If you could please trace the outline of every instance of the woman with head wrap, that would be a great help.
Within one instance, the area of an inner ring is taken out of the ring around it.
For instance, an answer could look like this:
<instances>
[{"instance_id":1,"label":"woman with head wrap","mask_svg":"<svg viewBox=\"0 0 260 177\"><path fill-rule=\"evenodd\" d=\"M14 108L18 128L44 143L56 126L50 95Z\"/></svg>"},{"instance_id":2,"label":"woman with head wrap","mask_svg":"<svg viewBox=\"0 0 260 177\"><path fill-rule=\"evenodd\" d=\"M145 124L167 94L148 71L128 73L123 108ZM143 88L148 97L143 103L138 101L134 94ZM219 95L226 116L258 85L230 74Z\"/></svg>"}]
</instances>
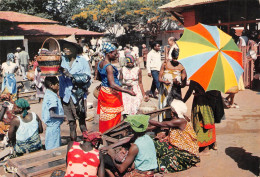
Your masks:
<instances>
[{"instance_id":1,"label":"woman with head wrap","mask_svg":"<svg viewBox=\"0 0 260 177\"><path fill-rule=\"evenodd\" d=\"M124 109L123 114L130 115L135 115L139 109L139 107L141 103L143 98L146 100L149 98L145 95L145 93L143 88L142 79L142 72L140 68L134 65L134 57L131 55L127 55L126 58L126 66L123 67L120 72L120 76L119 78L121 82L124 86L124 88L132 89L136 95L137 96L132 96L126 93L122 93L123 101L124 105Z\"/></svg>"},{"instance_id":2,"label":"woman with head wrap","mask_svg":"<svg viewBox=\"0 0 260 177\"><path fill-rule=\"evenodd\" d=\"M119 163L115 162L119 159L116 159L117 155L113 149L109 149L108 151L108 155L110 155L114 164L118 171L121 175L119 176L130 177L153 177L154 175L154 170L158 167L156 157L156 152L155 147L153 141L151 137L145 134L148 127L148 123L150 116L146 115L129 115L125 121L129 123L131 127L133 134L134 134L130 141L131 145L127 154L121 162L122 163ZM132 166L133 162L134 164L134 170L127 173L127 169Z\"/></svg>"},{"instance_id":3,"label":"woman with head wrap","mask_svg":"<svg viewBox=\"0 0 260 177\"><path fill-rule=\"evenodd\" d=\"M10 143L14 146L14 149L17 155L21 155L25 153L32 152L36 151L42 148L41 140L39 134L43 132L42 122L36 113L32 112L33 113L28 113L28 109L31 108L29 104L25 99L21 98L17 100L16 99L13 109L13 114L14 112L16 118L12 119L9 131L8 130L8 135Z\"/></svg>"},{"instance_id":4,"label":"woman with head wrap","mask_svg":"<svg viewBox=\"0 0 260 177\"><path fill-rule=\"evenodd\" d=\"M8 53L7 56L7 61L2 64L2 73L3 77L2 88L2 93L9 93L11 94L11 98L13 101L16 100L16 92L17 94L16 81L14 73L18 69L17 65L13 62L15 57L13 53Z\"/></svg>"},{"instance_id":5,"label":"woman with head wrap","mask_svg":"<svg viewBox=\"0 0 260 177\"><path fill-rule=\"evenodd\" d=\"M67 148L67 168L66 172L65 177L78 176L93 176L103 177L105 176L104 169L104 163L102 154L98 149L98 145L101 140L101 133L99 132L88 132L87 134L83 134L83 143L81 143L74 141L69 142Z\"/></svg>"},{"instance_id":6,"label":"woman with head wrap","mask_svg":"<svg viewBox=\"0 0 260 177\"><path fill-rule=\"evenodd\" d=\"M98 71L99 79L102 83L101 84L101 88L98 97L98 103L97 114L100 114L99 123L99 131L102 133L113 127L118 124L121 120L121 112L124 110L123 105L122 96L122 92L135 96L135 93L131 90L122 88L120 83L118 79L118 69L110 63L118 58L118 54L116 46L110 43L105 42L102 47L102 51L105 57L102 61L99 62L98 67Z\"/></svg>"},{"instance_id":7,"label":"woman with head wrap","mask_svg":"<svg viewBox=\"0 0 260 177\"><path fill-rule=\"evenodd\" d=\"M199 147L197 143L197 138L196 134L193 129L189 118L183 114L187 113L187 108L186 104L179 100L174 99L171 104L171 108L172 120L168 121L159 122L152 120L149 121L150 125L157 127L164 128L169 128L169 136L161 138L157 135L156 140L154 142L157 154L158 170L164 172L169 172L171 173L180 171L185 170L193 166L200 161L199 156Z\"/></svg>"},{"instance_id":8,"label":"woman with head wrap","mask_svg":"<svg viewBox=\"0 0 260 177\"><path fill-rule=\"evenodd\" d=\"M173 99L177 99L180 100L182 99L181 90L186 84L186 72L183 66L177 61L178 55L178 48L174 41L175 39L174 37L170 37L168 40L169 45L172 46L172 47L169 54L169 59L164 62L161 67L159 74L159 80L160 84L159 91L159 109L169 106L169 105ZM167 118L171 118L171 114L170 111L166 111L159 115L159 120L162 121Z\"/></svg>"}]
</instances>

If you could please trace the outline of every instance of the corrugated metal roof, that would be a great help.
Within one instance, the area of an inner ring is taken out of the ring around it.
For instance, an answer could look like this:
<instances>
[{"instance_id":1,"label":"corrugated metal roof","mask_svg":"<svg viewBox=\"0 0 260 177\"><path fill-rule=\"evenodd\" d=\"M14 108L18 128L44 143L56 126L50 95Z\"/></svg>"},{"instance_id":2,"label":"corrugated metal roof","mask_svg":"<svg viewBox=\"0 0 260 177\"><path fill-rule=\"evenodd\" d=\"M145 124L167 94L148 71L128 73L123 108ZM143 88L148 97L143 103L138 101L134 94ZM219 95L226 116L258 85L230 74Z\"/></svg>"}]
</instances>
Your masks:
<instances>
[{"instance_id":1,"label":"corrugated metal roof","mask_svg":"<svg viewBox=\"0 0 260 177\"><path fill-rule=\"evenodd\" d=\"M16 12L10 11L0 11L0 22L3 21L9 22L24 23L59 23L59 22L47 19L42 18L35 16L24 14Z\"/></svg>"},{"instance_id":2,"label":"corrugated metal roof","mask_svg":"<svg viewBox=\"0 0 260 177\"><path fill-rule=\"evenodd\" d=\"M11 27L10 29L7 29L0 32L1 35L18 35L37 36L45 36L52 35L56 36L63 35L70 35L76 33L75 35L84 35L99 36L104 34L102 33L101 33L85 30L76 28L68 27L60 25L54 24L19 24L19 25Z\"/></svg>"},{"instance_id":3,"label":"corrugated metal roof","mask_svg":"<svg viewBox=\"0 0 260 177\"><path fill-rule=\"evenodd\" d=\"M173 0L173 1L169 3L159 7L160 8L165 10L170 9L175 9L185 7L197 5L212 3L217 2L226 1L228 0Z\"/></svg>"}]
</instances>

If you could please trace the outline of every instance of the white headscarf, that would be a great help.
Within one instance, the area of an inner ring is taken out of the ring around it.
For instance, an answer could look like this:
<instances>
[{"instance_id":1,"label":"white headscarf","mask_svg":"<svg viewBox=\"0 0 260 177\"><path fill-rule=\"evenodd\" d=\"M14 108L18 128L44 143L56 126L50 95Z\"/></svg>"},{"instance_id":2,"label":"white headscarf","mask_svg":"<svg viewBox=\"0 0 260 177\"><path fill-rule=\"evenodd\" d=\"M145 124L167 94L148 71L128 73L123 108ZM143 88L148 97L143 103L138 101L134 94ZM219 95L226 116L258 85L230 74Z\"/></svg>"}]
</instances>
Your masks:
<instances>
[{"instance_id":1,"label":"white headscarf","mask_svg":"<svg viewBox=\"0 0 260 177\"><path fill-rule=\"evenodd\" d=\"M172 110L176 112L179 118L184 118L184 114L188 113L187 112L187 108L186 104L182 101L180 100L174 99L171 104L171 108L174 109Z\"/></svg>"}]
</instances>

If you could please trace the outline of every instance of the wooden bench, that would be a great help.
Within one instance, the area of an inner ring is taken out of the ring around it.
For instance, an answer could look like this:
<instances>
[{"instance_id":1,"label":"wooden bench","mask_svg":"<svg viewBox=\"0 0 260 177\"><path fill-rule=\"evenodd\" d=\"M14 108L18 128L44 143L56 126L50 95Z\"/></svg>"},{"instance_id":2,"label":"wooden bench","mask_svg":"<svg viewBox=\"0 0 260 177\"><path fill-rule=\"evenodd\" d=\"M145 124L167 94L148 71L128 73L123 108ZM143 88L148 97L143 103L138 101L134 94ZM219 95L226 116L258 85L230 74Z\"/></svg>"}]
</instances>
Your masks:
<instances>
[{"instance_id":1,"label":"wooden bench","mask_svg":"<svg viewBox=\"0 0 260 177\"><path fill-rule=\"evenodd\" d=\"M23 155L23 156L8 160L7 162L7 166L16 168L17 172L18 173L15 173L21 177L30 177L34 176L45 177L49 177L53 171L57 170L61 170L66 171L66 158L67 146L61 146L61 147L50 150L43 150L36 152L35 152L28 154Z\"/></svg>"}]
</instances>

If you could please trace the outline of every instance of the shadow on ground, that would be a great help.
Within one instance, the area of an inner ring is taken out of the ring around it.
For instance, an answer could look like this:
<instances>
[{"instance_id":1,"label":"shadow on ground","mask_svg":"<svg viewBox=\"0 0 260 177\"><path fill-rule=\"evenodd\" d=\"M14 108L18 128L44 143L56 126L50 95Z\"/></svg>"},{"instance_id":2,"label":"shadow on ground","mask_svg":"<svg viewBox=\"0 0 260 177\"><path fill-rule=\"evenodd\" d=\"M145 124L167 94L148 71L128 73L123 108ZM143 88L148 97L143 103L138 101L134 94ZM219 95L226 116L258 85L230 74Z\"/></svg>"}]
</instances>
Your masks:
<instances>
[{"instance_id":1,"label":"shadow on ground","mask_svg":"<svg viewBox=\"0 0 260 177\"><path fill-rule=\"evenodd\" d=\"M260 158L256 156L252 156L252 153L246 152L247 151L240 147L229 147L225 149L225 153L229 156L236 162L237 162L238 167L242 169L251 171L254 175L259 176L259 166Z\"/></svg>"}]
</instances>

